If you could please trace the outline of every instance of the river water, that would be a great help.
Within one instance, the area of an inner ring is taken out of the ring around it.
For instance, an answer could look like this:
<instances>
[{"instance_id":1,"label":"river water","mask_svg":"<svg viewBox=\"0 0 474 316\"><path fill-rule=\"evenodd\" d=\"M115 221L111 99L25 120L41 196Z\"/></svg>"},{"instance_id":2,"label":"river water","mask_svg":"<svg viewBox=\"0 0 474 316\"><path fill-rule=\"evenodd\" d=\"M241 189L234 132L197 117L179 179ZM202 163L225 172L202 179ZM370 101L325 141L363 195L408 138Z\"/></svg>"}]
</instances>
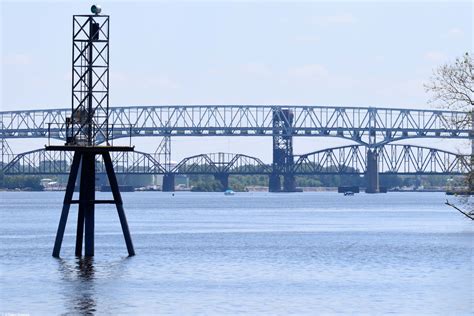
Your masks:
<instances>
[{"instance_id":1,"label":"river water","mask_svg":"<svg viewBox=\"0 0 474 316\"><path fill-rule=\"evenodd\" d=\"M268 314L405 314L472 315L474 309L473 266L473 223L443 204L446 196L440 193L393 193L373 195L361 194L346 197L336 193L238 193L234 196L225 196L221 193L181 193L141 192L122 194L137 256L128 258L116 211L112 206L98 205L96 213L96 256L91 260L74 258L75 227L77 212L75 206L71 210L60 259L53 258L51 254L64 192L0 192L0 313L18 313L35 315L76 314ZM98 193L99 198L110 198L107 193Z\"/></svg>"}]
</instances>

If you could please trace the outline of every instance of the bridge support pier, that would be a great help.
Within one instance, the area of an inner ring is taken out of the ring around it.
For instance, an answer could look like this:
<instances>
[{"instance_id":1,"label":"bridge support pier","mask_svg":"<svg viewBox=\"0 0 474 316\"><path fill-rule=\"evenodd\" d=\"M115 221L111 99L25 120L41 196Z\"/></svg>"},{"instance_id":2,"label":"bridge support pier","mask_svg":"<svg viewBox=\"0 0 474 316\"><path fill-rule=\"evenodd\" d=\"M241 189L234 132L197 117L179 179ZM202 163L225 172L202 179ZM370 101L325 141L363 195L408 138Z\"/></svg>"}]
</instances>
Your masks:
<instances>
[{"instance_id":1,"label":"bridge support pier","mask_svg":"<svg viewBox=\"0 0 474 316\"><path fill-rule=\"evenodd\" d=\"M273 173L269 175L269 192L281 192L281 182L280 175Z\"/></svg>"},{"instance_id":2,"label":"bridge support pier","mask_svg":"<svg viewBox=\"0 0 474 316\"><path fill-rule=\"evenodd\" d=\"M294 174L290 174L285 174L283 180L283 191L286 192L295 192L296 190L296 183Z\"/></svg>"},{"instance_id":3,"label":"bridge support pier","mask_svg":"<svg viewBox=\"0 0 474 316\"><path fill-rule=\"evenodd\" d=\"M223 189L223 191L229 189L229 174L225 173L214 174L214 178L220 182Z\"/></svg>"},{"instance_id":4,"label":"bridge support pier","mask_svg":"<svg viewBox=\"0 0 474 316\"><path fill-rule=\"evenodd\" d=\"M59 256L68 216L71 204L78 204L79 208L76 235L76 245L75 252L76 256L82 256L82 247L84 242L84 256L94 256L94 230L95 204L115 204L116 206L127 248L130 257L135 255L130 233L116 176L114 170L109 150L100 148L88 147L69 148L61 146L49 146L50 150L74 151L73 161L71 168L66 190L62 211L59 223L52 255L59 258ZM95 159L96 155L102 155L113 197L113 200L96 200L95 195L96 177L95 165L96 161ZM80 177L79 200L72 200L77 176L80 171ZM127 147L122 150L118 149L117 151L130 151L134 149Z\"/></svg>"},{"instance_id":5,"label":"bridge support pier","mask_svg":"<svg viewBox=\"0 0 474 316\"><path fill-rule=\"evenodd\" d=\"M281 182L281 176L278 174L273 173L269 177L269 192L295 192L296 190L296 183L295 178L293 174L287 174L283 175L283 187L282 189Z\"/></svg>"},{"instance_id":6,"label":"bridge support pier","mask_svg":"<svg viewBox=\"0 0 474 316\"><path fill-rule=\"evenodd\" d=\"M379 193L379 183L378 160L378 154L376 149L369 149L367 152L367 167L365 176L366 184L366 188L365 193Z\"/></svg>"},{"instance_id":7,"label":"bridge support pier","mask_svg":"<svg viewBox=\"0 0 474 316\"><path fill-rule=\"evenodd\" d=\"M175 175L171 173L167 173L163 175L162 191L165 192L174 192L175 190Z\"/></svg>"}]
</instances>

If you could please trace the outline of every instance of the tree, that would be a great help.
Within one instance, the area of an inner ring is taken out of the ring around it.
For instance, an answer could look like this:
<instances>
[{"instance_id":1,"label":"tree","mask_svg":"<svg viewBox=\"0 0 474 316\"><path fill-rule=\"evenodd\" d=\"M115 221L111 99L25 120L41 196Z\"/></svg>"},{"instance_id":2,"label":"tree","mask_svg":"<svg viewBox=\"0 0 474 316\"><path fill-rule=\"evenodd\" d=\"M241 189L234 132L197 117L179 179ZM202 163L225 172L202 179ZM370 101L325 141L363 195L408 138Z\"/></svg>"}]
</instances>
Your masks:
<instances>
[{"instance_id":1,"label":"tree","mask_svg":"<svg viewBox=\"0 0 474 316\"><path fill-rule=\"evenodd\" d=\"M432 94L431 103L440 103L441 106L451 109L467 111L472 112L474 105L474 63L472 57L466 52L462 57L456 59L454 64L445 64L435 70L429 83L425 85L425 89Z\"/></svg>"},{"instance_id":2,"label":"tree","mask_svg":"<svg viewBox=\"0 0 474 316\"><path fill-rule=\"evenodd\" d=\"M458 126L471 126L473 133L474 133L474 63L473 59L469 53L465 53L462 57L457 58L453 64L445 64L435 70L429 84L425 84L426 91L432 94L431 103L436 103L448 109L459 110L470 112L466 120L458 122L452 122ZM474 172L472 168L474 164L474 140L471 140L471 170L466 178L466 184L470 192L474 191Z\"/></svg>"}]
</instances>

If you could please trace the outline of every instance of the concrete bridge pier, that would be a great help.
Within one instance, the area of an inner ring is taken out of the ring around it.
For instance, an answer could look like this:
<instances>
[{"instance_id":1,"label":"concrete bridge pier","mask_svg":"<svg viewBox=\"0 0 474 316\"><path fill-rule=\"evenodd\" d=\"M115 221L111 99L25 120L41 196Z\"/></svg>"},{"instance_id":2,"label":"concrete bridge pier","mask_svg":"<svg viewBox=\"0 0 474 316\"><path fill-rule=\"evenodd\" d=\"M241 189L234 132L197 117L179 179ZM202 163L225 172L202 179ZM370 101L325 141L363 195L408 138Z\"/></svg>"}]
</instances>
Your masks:
<instances>
[{"instance_id":1,"label":"concrete bridge pier","mask_svg":"<svg viewBox=\"0 0 474 316\"><path fill-rule=\"evenodd\" d=\"M378 154L376 149L369 149L367 152L367 167L365 176L366 184L366 188L365 193L380 193L379 183L378 160Z\"/></svg>"},{"instance_id":2,"label":"concrete bridge pier","mask_svg":"<svg viewBox=\"0 0 474 316\"><path fill-rule=\"evenodd\" d=\"M174 192L175 188L175 175L171 173L167 173L163 175L162 191L165 192Z\"/></svg>"},{"instance_id":3,"label":"concrete bridge pier","mask_svg":"<svg viewBox=\"0 0 474 316\"><path fill-rule=\"evenodd\" d=\"M220 182L222 186L223 190L224 191L228 189L229 189L229 174L227 173L219 173L214 175L214 178Z\"/></svg>"},{"instance_id":4,"label":"concrete bridge pier","mask_svg":"<svg viewBox=\"0 0 474 316\"><path fill-rule=\"evenodd\" d=\"M296 183L294 174L288 173L290 174L285 174L283 180L283 191L286 192L295 192L296 190Z\"/></svg>"},{"instance_id":5,"label":"concrete bridge pier","mask_svg":"<svg viewBox=\"0 0 474 316\"><path fill-rule=\"evenodd\" d=\"M296 190L296 184L295 177L292 173L285 174L282 176L274 173L269 176L269 192L295 192ZM281 185L281 179L283 177L283 188Z\"/></svg>"},{"instance_id":6,"label":"concrete bridge pier","mask_svg":"<svg viewBox=\"0 0 474 316\"><path fill-rule=\"evenodd\" d=\"M280 175L275 173L269 175L269 192L281 192L281 182Z\"/></svg>"}]
</instances>

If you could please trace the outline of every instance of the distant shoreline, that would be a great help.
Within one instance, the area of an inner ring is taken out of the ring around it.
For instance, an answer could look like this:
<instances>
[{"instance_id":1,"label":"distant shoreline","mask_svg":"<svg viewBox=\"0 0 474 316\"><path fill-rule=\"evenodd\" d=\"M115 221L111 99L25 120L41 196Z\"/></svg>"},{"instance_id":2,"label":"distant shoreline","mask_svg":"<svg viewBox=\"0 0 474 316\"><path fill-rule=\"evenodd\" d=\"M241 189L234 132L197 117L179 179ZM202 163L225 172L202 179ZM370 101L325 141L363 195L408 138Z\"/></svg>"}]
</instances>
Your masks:
<instances>
[{"instance_id":1,"label":"distant shoreline","mask_svg":"<svg viewBox=\"0 0 474 316\"><path fill-rule=\"evenodd\" d=\"M400 192L402 193L406 192L415 193L427 193L440 192L448 194L451 191L444 189L434 189L412 190L388 190L388 193L396 193ZM21 189L0 189L0 192L63 192L66 191L62 189L54 190L43 190ZM337 188L321 188L318 187L314 188L302 188L302 192L338 192ZM176 190L169 193L189 192L198 193L222 193L219 191L200 191L180 190ZM251 190L239 192L237 190L236 193L257 193L261 192L263 193L267 193L270 191L261 189L259 190ZM164 192L160 190L136 190L134 191L126 191L129 192L133 192L137 193L146 192ZM366 193L362 189L360 193ZM97 192L101 192L99 189ZM449 194L453 196L453 193Z\"/></svg>"}]
</instances>

